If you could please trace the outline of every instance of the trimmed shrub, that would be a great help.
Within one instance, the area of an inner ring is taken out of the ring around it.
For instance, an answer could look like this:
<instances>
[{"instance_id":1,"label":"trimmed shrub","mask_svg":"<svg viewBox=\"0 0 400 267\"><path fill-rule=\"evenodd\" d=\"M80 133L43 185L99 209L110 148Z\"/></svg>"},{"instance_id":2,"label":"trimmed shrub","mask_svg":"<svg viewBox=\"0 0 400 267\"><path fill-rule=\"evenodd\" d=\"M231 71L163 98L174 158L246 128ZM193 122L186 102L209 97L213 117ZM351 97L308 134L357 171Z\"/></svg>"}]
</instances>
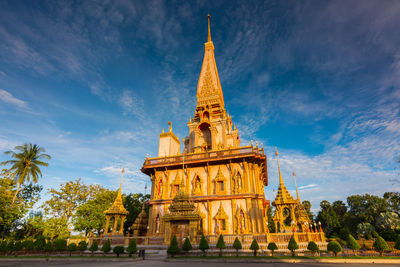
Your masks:
<instances>
[{"instance_id":1,"label":"trimmed shrub","mask_svg":"<svg viewBox=\"0 0 400 267\"><path fill-rule=\"evenodd\" d=\"M67 249L67 240L63 239L56 239L54 242L54 249L57 251L66 251Z\"/></svg>"},{"instance_id":2,"label":"trimmed shrub","mask_svg":"<svg viewBox=\"0 0 400 267\"><path fill-rule=\"evenodd\" d=\"M346 227L342 228L339 232L339 236L341 240L342 238L342 240L347 241L349 237L350 233L350 230Z\"/></svg>"},{"instance_id":3,"label":"trimmed shrub","mask_svg":"<svg viewBox=\"0 0 400 267\"><path fill-rule=\"evenodd\" d=\"M241 248L242 250L242 245L239 239L236 237L233 244L233 247L236 251L237 256L238 256L238 252Z\"/></svg>"},{"instance_id":4,"label":"trimmed shrub","mask_svg":"<svg viewBox=\"0 0 400 267\"><path fill-rule=\"evenodd\" d=\"M312 252L313 257L318 251L319 253L319 248L317 244L313 241L310 241L308 244L307 249Z\"/></svg>"},{"instance_id":5,"label":"trimmed shrub","mask_svg":"<svg viewBox=\"0 0 400 267\"><path fill-rule=\"evenodd\" d=\"M2 241L0 244L0 252L4 252L2 253L6 252L7 248L7 242L6 241Z\"/></svg>"},{"instance_id":6,"label":"trimmed shrub","mask_svg":"<svg viewBox=\"0 0 400 267\"><path fill-rule=\"evenodd\" d=\"M203 257L204 256L206 255L206 251L209 249L209 245L207 240L204 235L203 233L200 241L199 248L203 253Z\"/></svg>"},{"instance_id":7,"label":"trimmed shrub","mask_svg":"<svg viewBox=\"0 0 400 267\"><path fill-rule=\"evenodd\" d=\"M89 248L89 249L92 253L92 257L93 255L93 253L98 250L98 243L96 239L94 242L93 240L93 242Z\"/></svg>"},{"instance_id":8,"label":"trimmed shrub","mask_svg":"<svg viewBox=\"0 0 400 267\"><path fill-rule=\"evenodd\" d=\"M131 255L137 252L136 240L133 238L129 244L129 245L126 250L127 250L127 251L129 255L129 257L133 256Z\"/></svg>"},{"instance_id":9,"label":"trimmed shrub","mask_svg":"<svg viewBox=\"0 0 400 267\"><path fill-rule=\"evenodd\" d=\"M22 242L21 241L17 241L16 243L15 241L14 247L15 245L14 249L15 251L19 251L23 250L24 247Z\"/></svg>"},{"instance_id":10,"label":"trimmed shrub","mask_svg":"<svg viewBox=\"0 0 400 267\"><path fill-rule=\"evenodd\" d=\"M118 258L120 254L123 254L125 249L124 250L124 246L116 246L113 248L113 252L118 255L117 256Z\"/></svg>"},{"instance_id":11,"label":"trimmed shrub","mask_svg":"<svg viewBox=\"0 0 400 267\"><path fill-rule=\"evenodd\" d=\"M34 244L35 243L31 240L26 240L23 242L23 246L26 251L33 251L35 247Z\"/></svg>"},{"instance_id":12,"label":"trimmed shrub","mask_svg":"<svg viewBox=\"0 0 400 267\"><path fill-rule=\"evenodd\" d=\"M274 256L274 251L278 249L277 245L273 242L270 242L267 247L268 250L272 250L271 251L272 256Z\"/></svg>"},{"instance_id":13,"label":"trimmed shrub","mask_svg":"<svg viewBox=\"0 0 400 267\"><path fill-rule=\"evenodd\" d=\"M346 246L350 249L353 250L353 251L356 256L356 251L360 249L362 247L359 244L351 234L350 234L348 238Z\"/></svg>"},{"instance_id":14,"label":"trimmed shrub","mask_svg":"<svg viewBox=\"0 0 400 267\"><path fill-rule=\"evenodd\" d=\"M47 255L49 251L50 252L54 250L54 248L53 244L50 240L48 242L47 240L45 247L44 246L44 251L45 251Z\"/></svg>"},{"instance_id":15,"label":"trimmed shrub","mask_svg":"<svg viewBox=\"0 0 400 267\"><path fill-rule=\"evenodd\" d=\"M192 246L189 238L187 237L186 237L184 242L182 246L182 250L186 252L190 251L192 248Z\"/></svg>"},{"instance_id":16,"label":"trimmed shrub","mask_svg":"<svg viewBox=\"0 0 400 267\"><path fill-rule=\"evenodd\" d=\"M107 240L103 245L101 249L103 251L104 257L106 252L107 253L111 251L111 244L109 239L107 239Z\"/></svg>"},{"instance_id":17,"label":"trimmed shrub","mask_svg":"<svg viewBox=\"0 0 400 267\"><path fill-rule=\"evenodd\" d=\"M255 258L257 255L257 251L259 250L259 246L257 240L254 238L251 244L250 249L251 250L253 250L254 256Z\"/></svg>"},{"instance_id":18,"label":"trimmed shrub","mask_svg":"<svg viewBox=\"0 0 400 267\"><path fill-rule=\"evenodd\" d=\"M216 248L217 248L220 250L219 253L220 258L222 255L222 250L226 248L226 245L224 241L223 235L221 234L218 239L216 246Z\"/></svg>"},{"instance_id":19,"label":"trimmed shrub","mask_svg":"<svg viewBox=\"0 0 400 267\"><path fill-rule=\"evenodd\" d=\"M295 240L293 234L290 239L288 244L288 248L291 252L292 256L295 256L295 250L299 248L299 247L296 241Z\"/></svg>"},{"instance_id":20,"label":"trimmed shrub","mask_svg":"<svg viewBox=\"0 0 400 267\"><path fill-rule=\"evenodd\" d=\"M77 250L77 246L76 243L72 243L70 244L69 244L67 248L70 254L71 257L72 253L73 252Z\"/></svg>"},{"instance_id":21,"label":"trimmed shrub","mask_svg":"<svg viewBox=\"0 0 400 267\"><path fill-rule=\"evenodd\" d=\"M46 244L46 240L44 236L39 236L36 240L34 244L34 246L35 250L39 251L43 251Z\"/></svg>"},{"instance_id":22,"label":"trimmed shrub","mask_svg":"<svg viewBox=\"0 0 400 267\"><path fill-rule=\"evenodd\" d=\"M80 241L78 245L78 249L80 252L80 254L86 250L88 245L85 241Z\"/></svg>"},{"instance_id":23,"label":"trimmed shrub","mask_svg":"<svg viewBox=\"0 0 400 267\"><path fill-rule=\"evenodd\" d=\"M384 251L384 250L388 250L389 249L388 245L384 239L382 237L378 236L373 244L373 247L379 252L380 256L382 256Z\"/></svg>"},{"instance_id":24,"label":"trimmed shrub","mask_svg":"<svg viewBox=\"0 0 400 267\"><path fill-rule=\"evenodd\" d=\"M394 247L395 249L400 250L400 234L399 234L396 240Z\"/></svg>"},{"instance_id":25,"label":"trimmed shrub","mask_svg":"<svg viewBox=\"0 0 400 267\"><path fill-rule=\"evenodd\" d=\"M6 248L6 252L11 254L13 253L15 249L15 245L14 241L9 241L7 244Z\"/></svg>"},{"instance_id":26,"label":"trimmed shrub","mask_svg":"<svg viewBox=\"0 0 400 267\"><path fill-rule=\"evenodd\" d=\"M372 231L372 235L375 239L376 238L379 236L377 232L376 231Z\"/></svg>"},{"instance_id":27,"label":"trimmed shrub","mask_svg":"<svg viewBox=\"0 0 400 267\"><path fill-rule=\"evenodd\" d=\"M335 257L337 257L337 254L342 251L343 251L342 247L341 246L338 242L334 241L330 241L332 242L329 242L327 246L327 250L333 252Z\"/></svg>"},{"instance_id":28,"label":"trimmed shrub","mask_svg":"<svg viewBox=\"0 0 400 267\"><path fill-rule=\"evenodd\" d=\"M176 254L178 254L180 250L179 249L179 248L176 236L174 235L170 243L170 245L167 250L167 253L171 255L172 257Z\"/></svg>"}]
</instances>

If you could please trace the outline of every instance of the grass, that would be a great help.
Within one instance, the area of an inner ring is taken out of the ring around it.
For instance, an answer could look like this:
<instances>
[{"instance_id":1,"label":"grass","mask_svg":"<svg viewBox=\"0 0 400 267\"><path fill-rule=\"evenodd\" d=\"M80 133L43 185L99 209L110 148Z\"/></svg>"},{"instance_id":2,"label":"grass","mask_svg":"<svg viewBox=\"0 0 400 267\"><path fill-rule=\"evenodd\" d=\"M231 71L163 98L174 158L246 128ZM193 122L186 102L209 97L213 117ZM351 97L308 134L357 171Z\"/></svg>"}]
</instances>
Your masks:
<instances>
[{"instance_id":1,"label":"grass","mask_svg":"<svg viewBox=\"0 0 400 267\"><path fill-rule=\"evenodd\" d=\"M99 255L93 256L89 255L85 256L75 256L63 255L53 256L33 255L21 255L17 256L13 255L4 256L0 256L0 259L5 259L10 258L8 259L23 258L30 258L34 259L37 258L39 259L44 258L42 259L51 258L63 258L68 259L72 258L79 259L100 259L119 258L126 258L134 259L138 258L133 256L129 258L128 254L124 253L126 254L121 254L120 257L114 256L105 256Z\"/></svg>"},{"instance_id":2,"label":"grass","mask_svg":"<svg viewBox=\"0 0 400 267\"><path fill-rule=\"evenodd\" d=\"M288 256L256 256L258 257L250 256L221 256L223 257L215 256L174 256L175 259L400 259L400 256L385 256L381 257L377 256L347 256L343 257L339 256L337 257L321 256L323 257L315 256L294 256L296 257Z\"/></svg>"}]
</instances>

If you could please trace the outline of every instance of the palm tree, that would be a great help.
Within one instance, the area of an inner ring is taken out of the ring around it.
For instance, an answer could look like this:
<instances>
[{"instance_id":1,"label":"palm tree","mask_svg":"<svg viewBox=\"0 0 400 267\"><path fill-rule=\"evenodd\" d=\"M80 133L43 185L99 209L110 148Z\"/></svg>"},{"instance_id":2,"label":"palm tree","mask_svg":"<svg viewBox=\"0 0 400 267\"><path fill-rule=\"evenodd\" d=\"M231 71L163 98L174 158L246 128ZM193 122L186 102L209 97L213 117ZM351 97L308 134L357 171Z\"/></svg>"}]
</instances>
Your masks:
<instances>
[{"instance_id":1,"label":"palm tree","mask_svg":"<svg viewBox=\"0 0 400 267\"><path fill-rule=\"evenodd\" d=\"M4 152L6 155L10 154L13 159L0 163L2 165L13 164L9 170L13 172L14 179L18 185L16 192L13 198L12 203L14 203L17 195L20 189L21 184L25 183L25 180L29 182L31 178L34 183L38 182L38 177L43 175L42 174L39 166L48 166L48 162L40 161L44 158L48 160L52 159L49 154L44 154L45 149L37 145L27 144L27 143L21 146L17 146L13 149L16 151L8 151Z\"/></svg>"}]
</instances>

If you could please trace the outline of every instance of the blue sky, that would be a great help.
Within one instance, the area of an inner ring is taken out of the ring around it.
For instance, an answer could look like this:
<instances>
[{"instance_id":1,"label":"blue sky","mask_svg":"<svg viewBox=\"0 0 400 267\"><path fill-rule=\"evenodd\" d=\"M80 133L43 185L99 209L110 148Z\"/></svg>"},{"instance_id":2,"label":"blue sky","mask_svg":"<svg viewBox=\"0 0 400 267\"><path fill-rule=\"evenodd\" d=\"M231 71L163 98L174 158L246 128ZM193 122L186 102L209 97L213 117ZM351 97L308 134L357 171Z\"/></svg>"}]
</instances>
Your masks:
<instances>
[{"instance_id":1,"label":"blue sky","mask_svg":"<svg viewBox=\"0 0 400 267\"><path fill-rule=\"evenodd\" d=\"M0 150L4 151L26 142L36 143L45 148L53 157L40 182L46 189L80 177L87 183L99 183L110 188L117 188L121 167L127 168L124 193L142 192L148 178L139 172L145 155L157 155L158 135L172 120L174 132L181 138L188 134L187 122L194 113L197 82L200 72L207 32L206 14L211 13L212 39L226 107L237 127L244 146L254 140L263 143L267 155L270 185L266 189L267 198L273 198L278 179L274 147L278 146L284 180L290 190L295 189L291 173L295 170L301 198L311 200L315 210L321 200L345 199L348 195L369 193L381 195L384 191L400 191L399 164L395 162L400 156L400 36L397 29L400 24L400 1L206 1L190 2L166 1L0 1Z\"/></svg>"}]
</instances>

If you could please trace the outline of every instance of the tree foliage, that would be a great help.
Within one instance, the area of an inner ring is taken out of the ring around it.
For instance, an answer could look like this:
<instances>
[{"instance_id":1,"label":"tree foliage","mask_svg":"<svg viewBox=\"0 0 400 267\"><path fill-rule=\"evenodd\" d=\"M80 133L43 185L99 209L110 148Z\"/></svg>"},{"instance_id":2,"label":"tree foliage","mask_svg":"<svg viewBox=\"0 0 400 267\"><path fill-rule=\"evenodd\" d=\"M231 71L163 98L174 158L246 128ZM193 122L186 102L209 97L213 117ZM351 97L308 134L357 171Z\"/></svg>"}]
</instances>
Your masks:
<instances>
[{"instance_id":1,"label":"tree foliage","mask_svg":"<svg viewBox=\"0 0 400 267\"><path fill-rule=\"evenodd\" d=\"M273 213L271 205L267 210L268 226L268 230L272 233L277 232L277 229L275 229L275 225L273 219Z\"/></svg>"},{"instance_id":2,"label":"tree foliage","mask_svg":"<svg viewBox=\"0 0 400 267\"><path fill-rule=\"evenodd\" d=\"M65 251L67 248L67 240L63 239L56 239L54 242L54 247L56 251Z\"/></svg>"},{"instance_id":3,"label":"tree foliage","mask_svg":"<svg viewBox=\"0 0 400 267\"><path fill-rule=\"evenodd\" d=\"M113 252L118 255L117 256L118 258L120 254L123 254L125 249L124 250L124 246L116 246L113 248Z\"/></svg>"},{"instance_id":4,"label":"tree foliage","mask_svg":"<svg viewBox=\"0 0 400 267\"><path fill-rule=\"evenodd\" d=\"M383 213L380 213L377 218L376 223L376 227L381 230L384 231L392 230L393 231L399 231L400 229L400 218L398 214L394 212L387 212Z\"/></svg>"},{"instance_id":5,"label":"tree foliage","mask_svg":"<svg viewBox=\"0 0 400 267\"><path fill-rule=\"evenodd\" d=\"M347 244L346 244L349 249L353 250L354 253L357 253L355 252L361 248L361 246L359 244L351 234L348 237Z\"/></svg>"},{"instance_id":6,"label":"tree foliage","mask_svg":"<svg viewBox=\"0 0 400 267\"><path fill-rule=\"evenodd\" d=\"M13 159L2 162L0 165L11 165L9 171L12 172L14 178L18 185L15 193L11 202L14 203L18 195L21 185L25 183L26 181L30 182L32 180L33 183L37 183L39 178L42 174L39 166L48 166L47 162L43 161L43 159L50 160L50 155L44 153L45 149L37 145L27 144L27 143L21 146L17 146L13 149L16 151L9 151L3 152L7 155L10 155Z\"/></svg>"},{"instance_id":7,"label":"tree foliage","mask_svg":"<svg viewBox=\"0 0 400 267\"><path fill-rule=\"evenodd\" d=\"M204 256L206 252L209 248L209 245L207 240L204 235L205 234L202 234L199 246L199 248L203 253Z\"/></svg>"},{"instance_id":8,"label":"tree foliage","mask_svg":"<svg viewBox=\"0 0 400 267\"><path fill-rule=\"evenodd\" d=\"M219 255L221 258L222 254L222 250L226 248L226 245L222 234L220 234L220 235L217 242L216 247L217 248L220 250Z\"/></svg>"},{"instance_id":9,"label":"tree foliage","mask_svg":"<svg viewBox=\"0 0 400 267\"><path fill-rule=\"evenodd\" d=\"M184 242L182 246L182 250L186 252L190 251L192 248L192 246L189 238L187 237L186 237Z\"/></svg>"},{"instance_id":10,"label":"tree foliage","mask_svg":"<svg viewBox=\"0 0 400 267\"><path fill-rule=\"evenodd\" d=\"M312 252L313 255L315 255L315 253L319 252L319 248L317 244L313 241L310 241L308 244L307 249Z\"/></svg>"},{"instance_id":11,"label":"tree foliage","mask_svg":"<svg viewBox=\"0 0 400 267\"><path fill-rule=\"evenodd\" d=\"M250 249L251 250L253 250L254 256L255 258L257 255L257 251L259 250L259 246L257 240L254 238L251 244Z\"/></svg>"},{"instance_id":12,"label":"tree foliage","mask_svg":"<svg viewBox=\"0 0 400 267\"><path fill-rule=\"evenodd\" d=\"M126 218L126 220L124 224L124 229L126 232L131 225L132 225L139 214L140 213L143 206L143 201L147 202L150 198L150 196L148 193L145 197L143 194L139 193L135 193L135 194L132 193L125 196L124 197L124 206L127 210L129 213ZM149 206L145 206L145 210L146 214L149 214Z\"/></svg>"},{"instance_id":13,"label":"tree foliage","mask_svg":"<svg viewBox=\"0 0 400 267\"><path fill-rule=\"evenodd\" d=\"M111 251L111 244L110 239L107 239L107 240L103 245L101 249L104 253L107 253Z\"/></svg>"},{"instance_id":14,"label":"tree foliage","mask_svg":"<svg viewBox=\"0 0 400 267\"><path fill-rule=\"evenodd\" d=\"M233 248L236 250L237 254L238 257L238 252L241 248L242 250L242 245L239 239L237 238L239 237L236 237L233 243Z\"/></svg>"},{"instance_id":15,"label":"tree foliage","mask_svg":"<svg viewBox=\"0 0 400 267\"><path fill-rule=\"evenodd\" d=\"M127 251L129 255L129 257L133 256L131 255L137 252L137 248L136 241L134 238L130 241L128 248L127 246Z\"/></svg>"},{"instance_id":16,"label":"tree foliage","mask_svg":"<svg viewBox=\"0 0 400 267\"><path fill-rule=\"evenodd\" d=\"M310 220L312 221L314 220L314 216L312 212L311 211L311 202L307 200L306 200L302 202L302 204L305 209Z\"/></svg>"},{"instance_id":17,"label":"tree foliage","mask_svg":"<svg viewBox=\"0 0 400 267\"><path fill-rule=\"evenodd\" d=\"M98 244L97 240L94 240L90 247L89 246L89 250L93 253L92 254L96 251L98 251Z\"/></svg>"},{"instance_id":18,"label":"tree foliage","mask_svg":"<svg viewBox=\"0 0 400 267\"><path fill-rule=\"evenodd\" d=\"M378 236L375 240L373 244L373 247L379 252L380 256L382 256L384 251L389 249L389 247L385 240L380 236Z\"/></svg>"}]
</instances>

